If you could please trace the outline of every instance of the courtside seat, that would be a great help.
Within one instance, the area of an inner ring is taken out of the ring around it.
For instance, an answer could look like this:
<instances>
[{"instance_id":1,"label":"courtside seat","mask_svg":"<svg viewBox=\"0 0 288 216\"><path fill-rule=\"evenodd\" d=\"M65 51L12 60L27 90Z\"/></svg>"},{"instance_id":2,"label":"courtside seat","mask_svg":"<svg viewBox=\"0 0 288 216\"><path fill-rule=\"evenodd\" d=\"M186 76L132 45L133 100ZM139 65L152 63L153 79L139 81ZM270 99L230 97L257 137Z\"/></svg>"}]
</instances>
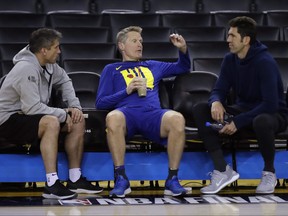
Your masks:
<instances>
[{"instance_id":1,"label":"courtside seat","mask_svg":"<svg viewBox=\"0 0 288 216\"><path fill-rule=\"evenodd\" d=\"M214 73L218 75L219 76L221 68L221 63L222 65L223 58L195 58L192 63L193 65L193 70L198 71L209 71Z\"/></svg>"},{"instance_id":2,"label":"courtside seat","mask_svg":"<svg viewBox=\"0 0 288 216\"><path fill-rule=\"evenodd\" d=\"M199 140L198 131L194 121L192 111L194 106L199 103L207 101L213 88L218 77L215 73L210 72L206 71L190 71L192 72L177 76L174 81L174 85L172 91L172 106L173 110L180 112L184 116L186 123L186 140Z\"/></svg>"}]
</instances>

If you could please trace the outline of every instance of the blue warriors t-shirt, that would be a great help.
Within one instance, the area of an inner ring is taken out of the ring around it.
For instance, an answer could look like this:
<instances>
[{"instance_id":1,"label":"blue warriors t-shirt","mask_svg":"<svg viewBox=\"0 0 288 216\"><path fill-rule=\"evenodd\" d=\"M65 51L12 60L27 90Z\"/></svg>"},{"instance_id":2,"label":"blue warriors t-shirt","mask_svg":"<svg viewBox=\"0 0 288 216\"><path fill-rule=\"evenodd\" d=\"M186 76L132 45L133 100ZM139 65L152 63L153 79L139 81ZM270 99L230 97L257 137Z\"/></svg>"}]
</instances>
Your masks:
<instances>
[{"instance_id":1,"label":"blue warriors t-shirt","mask_svg":"<svg viewBox=\"0 0 288 216\"><path fill-rule=\"evenodd\" d=\"M190 71L190 60L188 52L185 54L179 52L179 57L178 61L173 63L156 61L151 60L147 61L128 61L110 64L105 67L102 71L95 105L97 109L105 109L109 110L121 107L131 107L148 106L158 108L160 108L160 103L158 93L159 87L158 85L162 78L169 77L188 72ZM136 91L128 95L126 89L134 77L143 77L147 79L147 97L139 97Z\"/></svg>"}]
</instances>

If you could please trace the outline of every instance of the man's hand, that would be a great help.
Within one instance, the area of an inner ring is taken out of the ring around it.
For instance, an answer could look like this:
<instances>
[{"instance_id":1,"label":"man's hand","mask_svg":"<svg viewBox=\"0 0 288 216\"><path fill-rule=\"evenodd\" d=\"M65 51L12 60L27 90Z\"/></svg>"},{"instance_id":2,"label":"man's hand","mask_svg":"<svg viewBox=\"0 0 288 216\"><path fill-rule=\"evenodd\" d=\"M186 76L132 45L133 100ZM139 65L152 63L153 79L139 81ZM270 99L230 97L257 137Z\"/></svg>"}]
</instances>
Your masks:
<instances>
[{"instance_id":1,"label":"man's hand","mask_svg":"<svg viewBox=\"0 0 288 216\"><path fill-rule=\"evenodd\" d=\"M80 110L76 108L68 108L68 112L69 116L66 118L68 119L70 115L72 123L75 124L79 123L79 122L83 121L84 117L83 112Z\"/></svg>"},{"instance_id":2,"label":"man's hand","mask_svg":"<svg viewBox=\"0 0 288 216\"><path fill-rule=\"evenodd\" d=\"M221 134L233 135L237 130L237 128L232 120L230 123L225 124L225 126L218 132Z\"/></svg>"},{"instance_id":3,"label":"man's hand","mask_svg":"<svg viewBox=\"0 0 288 216\"><path fill-rule=\"evenodd\" d=\"M216 101L212 103L211 109L211 113L212 119L218 122L223 123L224 121L224 113L226 112L224 107L223 106L221 102L217 101Z\"/></svg>"},{"instance_id":4,"label":"man's hand","mask_svg":"<svg viewBox=\"0 0 288 216\"><path fill-rule=\"evenodd\" d=\"M174 46L176 46L181 52L186 53L187 51L187 47L185 39L181 36L181 35L177 34L174 33L170 35L170 40Z\"/></svg>"},{"instance_id":5,"label":"man's hand","mask_svg":"<svg viewBox=\"0 0 288 216\"><path fill-rule=\"evenodd\" d=\"M126 89L127 94L129 95L135 91L139 89L137 88L146 87L146 82L143 82L143 79L140 77L134 77L129 84Z\"/></svg>"}]
</instances>

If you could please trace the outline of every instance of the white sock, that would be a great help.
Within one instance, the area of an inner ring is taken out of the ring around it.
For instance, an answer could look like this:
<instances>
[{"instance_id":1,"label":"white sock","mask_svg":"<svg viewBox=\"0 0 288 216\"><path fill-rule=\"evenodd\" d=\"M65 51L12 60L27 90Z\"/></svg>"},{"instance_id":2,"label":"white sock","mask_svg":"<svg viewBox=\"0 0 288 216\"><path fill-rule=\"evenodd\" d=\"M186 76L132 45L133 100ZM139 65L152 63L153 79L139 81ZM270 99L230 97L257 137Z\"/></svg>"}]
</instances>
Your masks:
<instances>
[{"instance_id":1,"label":"white sock","mask_svg":"<svg viewBox=\"0 0 288 216\"><path fill-rule=\"evenodd\" d=\"M73 183L77 181L81 176L81 169L79 168L71 168L73 169L69 169L69 178Z\"/></svg>"},{"instance_id":2,"label":"white sock","mask_svg":"<svg viewBox=\"0 0 288 216\"><path fill-rule=\"evenodd\" d=\"M50 173L46 174L47 184L49 187L51 186L59 179L57 174L55 171L54 173Z\"/></svg>"}]
</instances>

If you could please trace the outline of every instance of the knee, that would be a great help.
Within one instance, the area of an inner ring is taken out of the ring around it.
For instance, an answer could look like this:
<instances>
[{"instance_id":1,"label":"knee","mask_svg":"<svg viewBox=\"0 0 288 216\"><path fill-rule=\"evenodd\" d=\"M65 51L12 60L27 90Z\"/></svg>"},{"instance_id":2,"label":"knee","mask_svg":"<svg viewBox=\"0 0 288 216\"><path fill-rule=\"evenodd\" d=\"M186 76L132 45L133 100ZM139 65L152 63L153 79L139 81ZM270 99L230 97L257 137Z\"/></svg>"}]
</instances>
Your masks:
<instances>
[{"instance_id":1,"label":"knee","mask_svg":"<svg viewBox=\"0 0 288 216\"><path fill-rule=\"evenodd\" d=\"M40 122L40 126L44 127L46 129L56 130L59 131L60 129L60 124L58 118L55 116L50 115L45 115L41 120Z\"/></svg>"},{"instance_id":2,"label":"knee","mask_svg":"<svg viewBox=\"0 0 288 216\"><path fill-rule=\"evenodd\" d=\"M184 134L185 128L185 119L184 117L181 113L177 112L173 112L172 114L167 117L167 121L166 124L169 124L172 128L174 131L183 132Z\"/></svg>"},{"instance_id":3,"label":"knee","mask_svg":"<svg viewBox=\"0 0 288 216\"><path fill-rule=\"evenodd\" d=\"M272 130L272 122L271 118L269 114L261 114L257 116L253 119L253 127L255 131L260 130L262 131L266 129L270 129L271 128Z\"/></svg>"},{"instance_id":4,"label":"knee","mask_svg":"<svg viewBox=\"0 0 288 216\"><path fill-rule=\"evenodd\" d=\"M42 117L39 123L39 130L41 133L41 134L46 131L50 132L54 132L58 134L60 130L60 124L58 118L55 116L50 115L46 115Z\"/></svg>"},{"instance_id":5,"label":"knee","mask_svg":"<svg viewBox=\"0 0 288 216\"><path fill-rule=\"evenodd\" d=\"M111 130L116 130L120 128L125 128L126 126L126 122L125 117L123 113L118 111L113 111L109 113L108 113L106 117L106 127L110 129Z\"/></svg>"}]
</instances>

